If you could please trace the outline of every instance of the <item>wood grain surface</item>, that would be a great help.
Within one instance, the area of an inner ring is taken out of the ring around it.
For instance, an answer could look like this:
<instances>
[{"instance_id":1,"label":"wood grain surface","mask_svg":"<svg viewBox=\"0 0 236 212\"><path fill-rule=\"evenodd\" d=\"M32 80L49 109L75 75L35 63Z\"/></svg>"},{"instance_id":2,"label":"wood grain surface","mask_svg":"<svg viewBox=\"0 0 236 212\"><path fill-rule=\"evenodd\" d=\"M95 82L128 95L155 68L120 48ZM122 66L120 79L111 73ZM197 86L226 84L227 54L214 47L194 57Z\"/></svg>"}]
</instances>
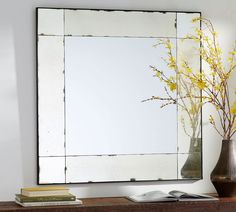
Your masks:
<instances>
[{"instance_id":1,"label":"wood grain surface","mask_svg":"<svg viewBox=\"0 0 236 212\"><path fill-rule=\"evenodd\" d=\"M129 200L124 197L111 197L107 198L90 198L80 199L84 202L82 205L72 206L55 206L33 207L22 207L13 202L0 202L0 211L17 211L40 212L101 212L236 212L236 198L220 198L219 201L204 201L182 202L174 202L152 203L135 203Z\"/></svg>"}]
</instances>

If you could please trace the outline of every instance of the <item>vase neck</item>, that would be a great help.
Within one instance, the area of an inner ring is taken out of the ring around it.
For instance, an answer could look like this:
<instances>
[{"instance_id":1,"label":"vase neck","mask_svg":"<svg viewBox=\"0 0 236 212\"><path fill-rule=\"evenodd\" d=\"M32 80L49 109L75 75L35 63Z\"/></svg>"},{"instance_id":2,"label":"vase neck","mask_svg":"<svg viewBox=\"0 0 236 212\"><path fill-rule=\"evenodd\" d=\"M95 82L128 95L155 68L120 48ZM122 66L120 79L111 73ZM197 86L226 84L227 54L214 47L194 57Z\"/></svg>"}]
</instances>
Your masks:
<instances>
[{"instance_id":1,"label":"vase neck","mask_svg":"<svg viewBox=\"0 0 236 212\"><path fill-rule=\"evenodd\" d=\"M222 143L221 152L226 152L224 153L228 152L227 154L230 152L235 152L233 153L235 156L236 152L236 142L233 140L222 140Z\"/></svg>"},{"instance_id":2,"label":"vase neck","mask_svg":"<svg viewBox=\"0 0 236 212\"><path fill-rule=\"evenodd\" d=\"M222 142L234 142L234 140L230 139L223 139Z\"/></svg>"}]
</instances>

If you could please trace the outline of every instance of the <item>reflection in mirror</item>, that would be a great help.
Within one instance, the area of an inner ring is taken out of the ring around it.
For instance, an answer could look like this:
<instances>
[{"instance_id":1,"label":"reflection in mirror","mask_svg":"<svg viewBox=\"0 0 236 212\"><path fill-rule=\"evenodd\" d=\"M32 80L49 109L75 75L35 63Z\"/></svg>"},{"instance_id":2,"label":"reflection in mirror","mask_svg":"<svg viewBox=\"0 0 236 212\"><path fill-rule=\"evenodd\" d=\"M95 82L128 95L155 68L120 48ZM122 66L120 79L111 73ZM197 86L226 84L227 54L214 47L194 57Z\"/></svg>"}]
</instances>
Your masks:
<instances>
[{"instance_id":1,"label":"reflection in mirror","mask_svg":"<svg viewBox=\"0 0 236 212\"><path fill-rule=\"evenodd\" d=\"M182 178L200 178L202 174L201 169L202 164L201 159L201 149L202 145L201 140L201 107L202 109L201 99L195 98L193 96L199 96L200 89L193 86L192 82L182 76L178 78L178 93L181 100L182 108L179 107L179 113L178 117L181 124L181 130L184 135L179 132L179 138L186 138L189 145L188 154L184 163L180 170ZM178 56L178 67L182 69L177 71L187 72L191 72L196 75L199 74L200 60L200 56L198 52L200 46L193 41L189 39L185 39L184 41L178 42L178 49L179 47ZM193 67L190 70L183 61L187 62L189 67ZM179 149L179 153L181 153L182 149Z\"/></svg>"},{"instance_id":2,"label":"reflection in mirror","mask_svg":"<svg viewBox=\"0 0 236 212\"><path fill-rule=\"evenodd\" d=\"M171 76L174 72L162 58L166 53L165 46L154 47L159 38L173 42L173 56L177 58L177 64L182 57L188 57L195 64L196 70L200 72L200 59L194 51L198 51L191 41L181 42L185 34L192 32L194 27L201 27L191 25L191 19L201 14L197 13L161 12L151 11L116 11L37 8L38 32L38 130L39 134L38 143L39 170L38 179L39 184L133 181L192 179L201 179L201 121L201 109L195 114L198 121L196 129L197 136L193 135L193 129L189 123L188 114L179 108L178 104L170 105L163 110L160 103L151 101L142 101L153 95L162 96L165 91L162 83L157 81L149 67L157 67L165 71L166 76ZM198 162L187 162L190 158L195 157L197 148ZM193 156L192 149L196 145L195 137L199 138ZM173 97L177 98L180 93L172 92ZM181 95L186 95L182 91L180 82L179 89ZM187 99L185 103L191 106L191 100ZM189 171L188 167L194 167L193 172ZM198 173L192 176L190 172Z\"/></svg>"},{"instance_id":3,"label":"reflection in mirror","mask_svg":"<svg viewBox=\"0 0 236 212\"><path fill-rule=\"evenodd\" d=\"M159 51L152 47L156 40L153 38L125 38L111 37L107 38L101 37L69 37L65 39L65 66L66 106L67 146L66 150L68 155L94 155L129 154L176 153L177 145L175 141L177 136L176 113L176 109L170 106L164 114L159 108L159 104L143 104L142 100L153 93L157 93L161 94L162 88L152 76L151 72L146 71L150 64L156 64L156 58L160 58L162 49ZM166 134L165 128L172 128L172 133ZM163 69L167 69L167 65L162 62Z\"/></svg>"},{"instance_id":4,"label":"reflection in mirror","mask_svg":"<svg viewBox=\"0 0 236 212\"><path fill-rule=\"evenodd\" d=\"M193 85L192 78L187 76L190 74L201 77L200 73L199 73L192 69L190 65L190 61L186 60L182 54L184 50L182 44L182 50L179 44L178 54L179 58L177 64L177 59L174 53L176 51L173 47L174 45L170 39L160 39L156 45L157 46L165 46L167 53L167 57L162 58L168 65L171 70L169 75L167 75L166 71L163 71L162 67L156 66L151 66L152 71L154 72L154 76L159 79L160 83L164 85L164 94L153 96L149 99L145 100L146 101L156 100L162 103L161 108L167 108L171 105L177 105L178 109L178 119L185 136L189 138L189 152L188 158L185 163L181 169L181 176L184 178L197 178L201 176L200 168L201 162L200 152L201 142L200 134L201 134L200 128L201 122L201 100L195 96L200 96L200 89ZM196 51L200 46L197 48L193 48L195 46L187 47L187 51L185 51L184 55L193 54L194 59L198 58L194 55L198 55ZM185 39L181 42L187 42L189 45L189 40Z\"/></svg>"}]
</instances>

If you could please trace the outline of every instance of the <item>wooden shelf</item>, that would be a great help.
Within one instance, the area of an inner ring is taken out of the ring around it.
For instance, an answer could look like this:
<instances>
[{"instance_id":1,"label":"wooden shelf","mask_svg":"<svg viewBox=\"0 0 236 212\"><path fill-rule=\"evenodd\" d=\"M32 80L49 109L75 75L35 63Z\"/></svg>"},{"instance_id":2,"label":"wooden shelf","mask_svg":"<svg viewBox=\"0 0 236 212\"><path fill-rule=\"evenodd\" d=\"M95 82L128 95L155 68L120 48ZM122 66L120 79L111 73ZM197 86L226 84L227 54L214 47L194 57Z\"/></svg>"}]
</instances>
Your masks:
<instances>
[{"instance_id":1,"label":"wooden shelf","mask_svg":"<svg viewBox=\"0 0 236 212\"><path fill-rule=\"evenodd\" d=\"M153 203L135 203L123 197L113 197L111 198L92 198L80 199L83 201L83 205L71 206L55 206L33 207L22 207L13 202L0 202L0 211L16 211L39 212L100 212L160 212L207 212L236 212L236 198L220 198L219 201L204 201L182 202L175 202Z\"/></svg>"}]
</instances>

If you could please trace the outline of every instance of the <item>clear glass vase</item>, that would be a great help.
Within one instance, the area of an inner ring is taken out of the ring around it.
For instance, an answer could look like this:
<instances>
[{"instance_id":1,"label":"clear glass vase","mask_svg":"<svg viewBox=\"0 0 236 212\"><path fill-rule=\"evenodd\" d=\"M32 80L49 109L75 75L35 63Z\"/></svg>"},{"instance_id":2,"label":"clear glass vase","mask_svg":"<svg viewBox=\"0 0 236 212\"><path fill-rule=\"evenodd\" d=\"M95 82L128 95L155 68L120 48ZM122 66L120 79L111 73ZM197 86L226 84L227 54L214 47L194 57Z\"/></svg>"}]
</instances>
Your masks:
<instances>
[{"instance_id":1,"label":"clear glass vase","mask_svg":"<svg viewBox=\"0 0 236 212\"><path fill-rule=\"evenodd\" d=\"M190 142L189 153L187 158L182 168L181 169L181 174L182 178L187 179L191 178L192 179L200 179L202 176L202 171L201 152L201 142L201 138L191 138Z\"/></svg>"}]
</instances>

